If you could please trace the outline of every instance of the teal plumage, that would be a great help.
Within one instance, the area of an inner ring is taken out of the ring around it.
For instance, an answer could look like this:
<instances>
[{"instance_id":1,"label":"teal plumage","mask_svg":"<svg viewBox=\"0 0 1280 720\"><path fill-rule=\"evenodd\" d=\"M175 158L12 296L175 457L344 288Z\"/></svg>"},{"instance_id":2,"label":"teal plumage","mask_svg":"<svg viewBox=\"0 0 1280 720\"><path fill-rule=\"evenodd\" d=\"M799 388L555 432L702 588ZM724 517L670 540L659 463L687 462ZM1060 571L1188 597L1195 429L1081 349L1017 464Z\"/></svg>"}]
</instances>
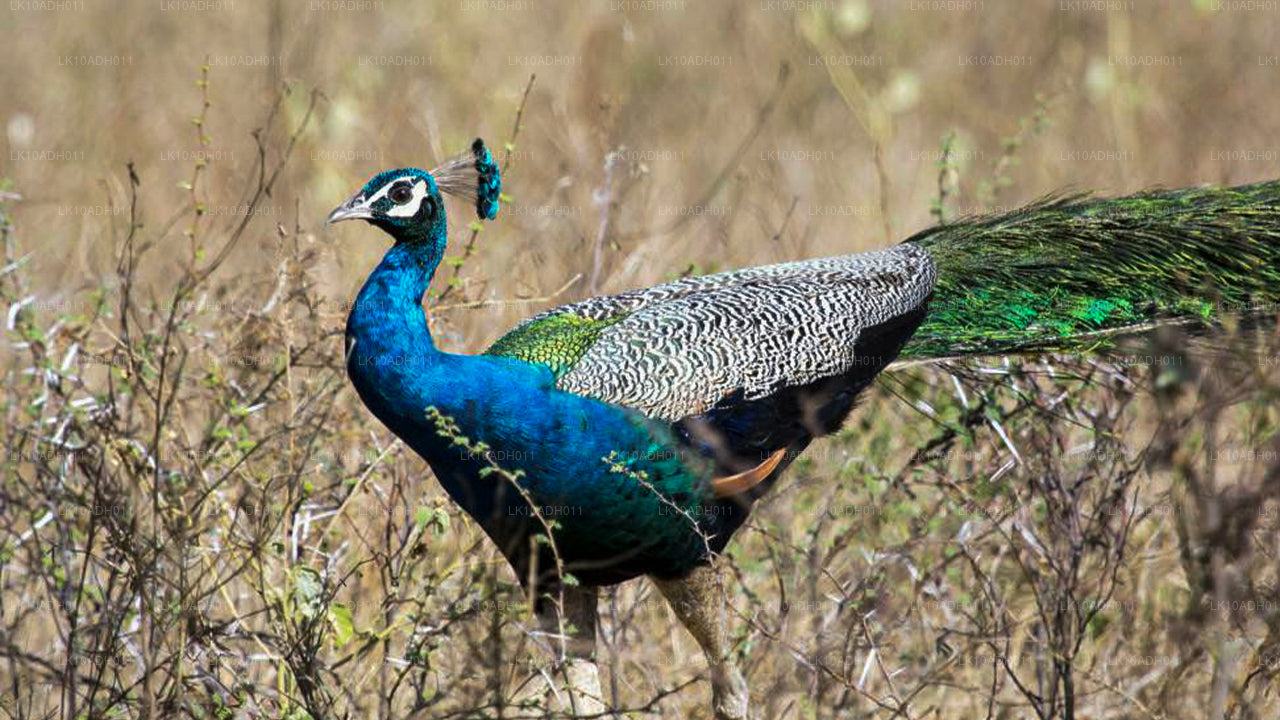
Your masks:
<instances>
[{"instance_id":1,"label":"teal plumage","mask_svg":"<svg viewBox=\"0 0 1280 720\"><path fill-rule=\"evenodd\" d=\"M1002 216L969 219L931 229L887 250L698 277L548 310L510 331L482 357L454 356L433 349L419 299L443 255L446 234L441 189L472 199L481 218L495 214L502 181L488 150L478 140L470 153L430 173L412 169L382 173L333 214L335 220L360 217L388 231L397 242L363 289L348 322L352 379L369 408L429 462L448 491L487 529L517 568L527 568L533 506L560 507L555 544L579 580L591 584L616 582L638 574L679 575L708 560L746 519L751 503L811 441L840 427L862 389L895 360L923 360L961 355L1097 348L1116 337L1168 321L1212 323L1224 309L1280 299L1280 182L1234 188L1150 192L1118 199L1051 199ZM520 493L504 490L479 457L463 456L425 420L428 406L449 417L463 436L486 445L505 468L520 474ZM748 473L751 481L730 496L720 492L719 480Z\"/></svg>"},{"instance_id":2,"label":"teal plumage","mask_svg":"<svg viewBox=\"0 0 1280 720\"><path fill-rule=\"evenodd\" d=\"M1050 199L1004 215L967 220L926 230L906 242L926 249L940 270L926 319L903 350L903 359L1020 352L1105 348L1118 337L1143 331L1160 322L1211 323L1225 315L1269 308L1274 315L1280 295L1280 182L1271 181L1233 188L1207 188L1149 192L1113 199L1068 198Z\"/></svg>"},{"instance_id":3,"label":"teal plumage","mask_svg":"<svg viewBox=\"0 0 1280 720\"><path fill-rule=\"evenodd\" d=\"M445 250L447 220L436 177L447 174L407 168L380 174L329 216L331 221L362 218L391 233L396 241L364 285L349 315L346 334L348 374L366 406L407 444L426 459L449 494L487 531L524 580L531 566L553 572L557 566L544 544L538 558L530 555L531 536L544 532L538 514L558 524L555 540L566 569L583 583L604 584L647 573L678 574L688 571L709 554L703 528L695 520L709 492L710 460L682 451L671 426L625 408L557 390L548 368L508 358L446 354L434 348L420 302ZM489 452L467 452L432 417L444 418L455 434ZM496 464L521 477L513 487L491 468Z\"/></svg>"},{"instance_id":4,"label":"teal plumage","mask_svg":"<svg viewBox=\"0 0 1280 720\"><path fill-rule=\"evenodd\" d=\"M501 174L488 149L484 144L482 140L477 138L474 142L472 148L478 181L476 210L479 217L488 220L495 220L499 207L499 201L501 190Z\"/></svg>"},{"instance_id":5,"label":"teal plumage","mask_svg":"<svg viewBox=\"0 0 1280 720\"><path fill-rule=\"evenodd\" d=\"M482 139L477 138L472 144L470 152L461 154L432 171L431 175L438 189L443 192L457 195L473 202L478 217L484 220L494 220L500 207L501 183L501 171Z\"/></svg>"},{"instance_id":6,"label":"teal plumage","mask_svg":"<svg viewBox=\"0 0 1280 720\"><path fill-rule=\"evenodd\" d=\"M1229 312L1260 307L1274 311L1280 298L1280 182L1234 188L1149 192L1122 199L1050 199L1006 215L969 219L927 230L888 250L697 277L548 310L515 328L480 356L453 355L435 349L420 304L444 254L447 232L441 190L466 197L485 220L497 215L501 172L479 139L470 152L429 173L411 168L381 173L330 215L330 220L363 219L388 232L396 242L369 277L349 315L346 337L349 376L368 409L429 463L443 487L488 533L535 596L536 612L547 631L564 632L556 614L571 618L569 662L586 664L585 685L570 692L602 697L593 662L596 587L649 574L707 655L717 720L744 720L749 712L747 686L732 657L710 563L747 518L752 503L814 439L840 428L860 392L897 359L921 361L964 355L1106 348L1116 338L1168 322L1209 326Z\"/></svg>"}]
</instances>

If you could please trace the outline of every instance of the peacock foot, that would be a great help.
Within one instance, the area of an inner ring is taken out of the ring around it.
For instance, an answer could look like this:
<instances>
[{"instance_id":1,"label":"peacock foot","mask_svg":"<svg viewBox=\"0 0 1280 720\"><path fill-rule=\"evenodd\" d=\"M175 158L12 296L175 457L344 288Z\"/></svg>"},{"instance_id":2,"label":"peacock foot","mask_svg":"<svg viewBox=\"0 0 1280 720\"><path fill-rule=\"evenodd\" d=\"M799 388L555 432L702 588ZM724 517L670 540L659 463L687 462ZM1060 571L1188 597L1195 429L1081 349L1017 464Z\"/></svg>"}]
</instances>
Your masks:
<instances>
[{"instance_id":1,"label":"peacock foot","mask_svg":"<svg viewBox=\"0 0 1280 720\"><path fill-rule=\"evenodd\" d=\"M575 717L579 716L602 717L606 711L602 695L597 664L589 659L571 657L555 668L537 671L517 687L510 703L530 715L542 712L552 712L559 716Z\"/></svg>"},{"instance_id":2,"label":"peacock foot","mask_svg":"<svg viewBox=\"0 0 1280 720\"><path fill-rule=\"evenodd\" d=\"M737 668L732 666L712 667L713 708L716 720L748 720L749 697L747 683Z\"/></svg>"}]
</instances>

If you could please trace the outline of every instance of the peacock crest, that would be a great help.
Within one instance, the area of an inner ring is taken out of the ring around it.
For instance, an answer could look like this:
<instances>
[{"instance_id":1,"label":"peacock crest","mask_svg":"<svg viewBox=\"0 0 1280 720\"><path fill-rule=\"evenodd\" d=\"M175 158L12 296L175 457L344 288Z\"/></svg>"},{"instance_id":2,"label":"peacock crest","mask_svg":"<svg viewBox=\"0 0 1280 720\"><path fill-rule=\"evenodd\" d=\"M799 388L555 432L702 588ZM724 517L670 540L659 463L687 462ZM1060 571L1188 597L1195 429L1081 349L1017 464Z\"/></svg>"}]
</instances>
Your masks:
<instances>
[{"instance_id":1,"label":"peacock crest","mask_svg":"<svg viewBox=\"0 0 1280 720\"><path fill-rule=\"evenodd\" d=\"M482 219L493 220L498 212L501 189L501 173L488 148L481 138L476 138L469 150L452 158L430 172L440 191L465 199L474 204L477 214Z\"/></svg>"}]
</instances>

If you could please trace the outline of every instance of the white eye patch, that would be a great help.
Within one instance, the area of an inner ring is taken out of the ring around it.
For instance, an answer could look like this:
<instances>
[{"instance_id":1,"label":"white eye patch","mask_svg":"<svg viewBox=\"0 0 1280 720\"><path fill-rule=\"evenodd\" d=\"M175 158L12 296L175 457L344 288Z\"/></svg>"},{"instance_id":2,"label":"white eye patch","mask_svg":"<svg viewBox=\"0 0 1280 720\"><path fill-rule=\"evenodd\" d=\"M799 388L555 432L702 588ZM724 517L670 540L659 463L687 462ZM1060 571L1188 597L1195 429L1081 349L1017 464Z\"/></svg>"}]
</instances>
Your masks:
<instances>
[{"instance_id":1,"label":"white eye patch","mask_svg":"<svg viewBox=\"0 0 1280 720\"><path fill-rule=\"evenodd\" d=\"M416 215L422 203L428 194L427 189L426 182L421 180L413 186L413 195L411 199L402 205L396 205L390 208L385 214L391 217L411 217ZM386 190L380 191L379 196L390 190L388 186Z\"/></svg>"}]
</instances>

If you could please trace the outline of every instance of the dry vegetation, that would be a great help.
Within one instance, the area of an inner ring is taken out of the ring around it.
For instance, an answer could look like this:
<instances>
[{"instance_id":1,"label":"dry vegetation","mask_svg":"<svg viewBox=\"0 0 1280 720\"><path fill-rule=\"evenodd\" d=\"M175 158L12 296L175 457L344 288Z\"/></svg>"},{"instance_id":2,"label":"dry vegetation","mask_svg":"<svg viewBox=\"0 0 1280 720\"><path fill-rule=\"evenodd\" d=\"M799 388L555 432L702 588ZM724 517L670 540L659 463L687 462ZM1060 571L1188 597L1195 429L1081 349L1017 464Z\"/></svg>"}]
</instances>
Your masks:
<instances>
[{"instance_id":1,"label":"dry vegetation","mask_svg":"<svg viewBox=\"0 0 1280 720\"><path fill-rule=\"evenodd\" d=\"M0 402L0 718L455 718L535 715L507 704L511 689L546 655L509 569L411 454L361 408L340 367L344 307L385 245L371 228L323 228L323 215L379 168L432 164L479 135L501 146L534 71L537 75L511 155L503 213L474 240L461 220L429 304L442 346L475 352L523 316L555 302L659 281L677 274L873 248L944 217L1010 206L1065 187L1119 190L1280 177L1273 109L1280 10L1210 2L1020 3L833 0L800 12L772 2L443 2L334 2L72 3L49 10L23 2L6 9L0 32L5 160L0 165L0 307L5 321ZM1273 683L1280 666L1280 441L1280 347L1263 329L1231 328L1202 346L1165 334L1109 358L1065 357L916 368L887 375L839 437L817 444L764 503L728 557L735 634L761 718L1265 718L1280 711ZM634 717L706 717L704 661L647 581L605 595L600 657L612 706ZM1131 56L1166 59L1132 67Z\"/></svg>"}]
</instances>

